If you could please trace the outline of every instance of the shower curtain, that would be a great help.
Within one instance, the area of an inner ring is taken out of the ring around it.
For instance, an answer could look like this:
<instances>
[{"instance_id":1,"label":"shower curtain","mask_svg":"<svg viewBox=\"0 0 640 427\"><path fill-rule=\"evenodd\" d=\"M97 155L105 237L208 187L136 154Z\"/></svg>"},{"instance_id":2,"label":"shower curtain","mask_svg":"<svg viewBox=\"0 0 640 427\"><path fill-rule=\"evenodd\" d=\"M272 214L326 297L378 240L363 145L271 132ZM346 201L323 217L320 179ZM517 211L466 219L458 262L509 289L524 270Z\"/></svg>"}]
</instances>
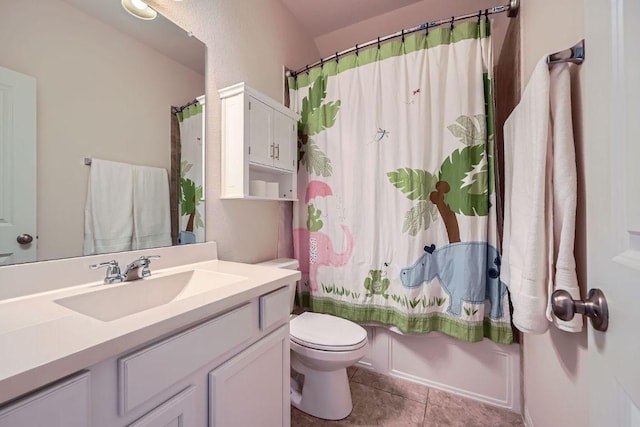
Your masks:
<instances>
[{"instance_id":1,"label":"shower curtain","mask_svg":"<svg viewBox=\"0 0 640 427\"><path fill-rule=\"evenodd\" d=\"M200 243L205 241L204 228L204 217L202 213L204 206L203 171L203 105L197 100L184 107L176 109L175 114L179 121L180 137L180 174L178 190L178 201L179 225L178 244Z\"/></svg>"},{"instance_id":2,"label":"shower curtain","mask_svg":"<svg viewBox=\"0 0 640 427\"><path fill-rule=\"evenodd\" d=\"M298 126L299 169L298 176L298 201L294 206L294 252L303 273L298 296L299 302L315 311L336 315L358 322L385 325L405 333L441 332L472 343L486 337L501 344L512 342L508 299L504 284L499 280L500 264L496 215L493 114L490 79L491 49L488 21L466 23L410 36L325 63L289 79L291 105L300 115Z\"/></svg>"}]
</instances>

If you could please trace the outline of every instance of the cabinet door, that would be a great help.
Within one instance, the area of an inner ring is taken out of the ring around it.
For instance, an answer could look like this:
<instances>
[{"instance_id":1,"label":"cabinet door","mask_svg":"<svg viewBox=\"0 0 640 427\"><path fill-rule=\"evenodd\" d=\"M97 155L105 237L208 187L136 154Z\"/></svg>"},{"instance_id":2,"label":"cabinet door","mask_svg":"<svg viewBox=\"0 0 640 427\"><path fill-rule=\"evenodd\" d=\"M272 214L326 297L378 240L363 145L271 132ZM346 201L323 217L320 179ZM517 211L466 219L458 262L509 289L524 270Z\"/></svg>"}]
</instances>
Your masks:
<instances>
[{"instance_id":1,"label":"cabinet door","mask_svg":"<svg viewBox=\"0 0 640 427\"><path fill-rule=\"evenodd\" d=\"M295 169L295 159L297 144L297 139L296 124L294 120L274 109L273 114L273 130L275 149L274 166L285 170L292 171Z\"/></svg>"},{"instance_id":2,"label":"cabinet door","mask_svg":"<svg viewBox=\"0 0 640 427\"><path fill-rule=\"evenodd\" d=\"M89 373L87 372L47 388L31 396L0 409L0 427L38 427L42 426L53 427L86 427L89 423Z\"/></svg>"},{"instance_id":3,"label":"cabinet door","mask_svg":"<svg viewBox=\"0 0 640 427\"><path fill-rule=\"evenodd\" d=\"M239 354L209 374L209 427L244 426L279 427L290 427L289 375L289 328L286 324Z\"/></svg>"},{"instance_id":4,"label":"cabinet door","mask_svg":"<svg viewBox=\"0 0 640 427\"><path fill-rule=\"evenodd\" d=\"M195 387L191 386L181 392L160 406L156 408L138 420L128 426L130 427L183 427L196 425L195 416Z\"/></svg>"},{"instance_id":5,"label":"cabinet door","mask_svg":"<svg viewBox=\"0 0 640 427\"><path fill-rule=\"evenodd\" d=\"M272 108L253 97L249 96L249 133L248 137L250 149L249 160L251 162L267 166L273 166L273 127Z\"/></svg>"}]
</instances>

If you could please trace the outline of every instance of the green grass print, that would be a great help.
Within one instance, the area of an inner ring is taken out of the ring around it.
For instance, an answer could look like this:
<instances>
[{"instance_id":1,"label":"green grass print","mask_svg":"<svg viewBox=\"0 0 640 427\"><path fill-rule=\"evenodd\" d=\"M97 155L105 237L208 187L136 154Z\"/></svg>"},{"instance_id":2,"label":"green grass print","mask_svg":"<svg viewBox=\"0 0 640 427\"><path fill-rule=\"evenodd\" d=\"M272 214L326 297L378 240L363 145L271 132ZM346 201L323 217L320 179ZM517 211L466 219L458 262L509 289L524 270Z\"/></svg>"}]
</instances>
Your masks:
<instances>
[{"instance_id":1,"label":"green grass print","mask_svg":"<svg viewBox=\"0 0 640 427\"><path fill-rule=\"evenodd\" d=\"M474 315L478 312L478 309L474 309L469 307L464 307L464 310L467 315L468 316L470 317Z\"/></svg>"},{"instance_id":2,"label":"green grass print","mask_svg":"<svg viewBox=\"0 0 640 427\"><path fill-rule=\"evenodd\" d=\"M335 285L327 285L321 284L323 292L340 296L345 296L350 297L355 300L359 299L361 294L352 291L344 287L339 287Z\"/></svg>"}]
</instances>

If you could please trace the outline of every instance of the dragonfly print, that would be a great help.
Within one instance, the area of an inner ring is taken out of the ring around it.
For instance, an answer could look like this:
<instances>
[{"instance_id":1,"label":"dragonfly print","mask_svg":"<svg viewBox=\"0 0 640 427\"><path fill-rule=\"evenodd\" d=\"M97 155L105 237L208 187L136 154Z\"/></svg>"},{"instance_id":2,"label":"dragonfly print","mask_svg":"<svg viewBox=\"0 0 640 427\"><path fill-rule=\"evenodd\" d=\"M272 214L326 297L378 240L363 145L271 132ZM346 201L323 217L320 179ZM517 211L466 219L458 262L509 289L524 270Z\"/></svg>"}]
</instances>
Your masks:
<instances>
[{"instance_id":1,"label":"dragonfly print","mask_svg":"<svg viewBox=\"0 0 640 427\"><path fill-rule=\"evenodd\" d=\"M389 138L390 131L384 129L379 127L372 139L373 139L373 142L380 142L385 138Z\"/></svg>"},{"instance_id":2,"label":"dragonfly print","mask_svg":"<svg viewBox=\"0 0 640 427\"><path fill-rule=\"evenodd\" d=\"M420 88L419 88L412 91L410 97L409 95L409 100L404 103L408 104L414 104L421 91Z\"/></svg>"}]
</instances>

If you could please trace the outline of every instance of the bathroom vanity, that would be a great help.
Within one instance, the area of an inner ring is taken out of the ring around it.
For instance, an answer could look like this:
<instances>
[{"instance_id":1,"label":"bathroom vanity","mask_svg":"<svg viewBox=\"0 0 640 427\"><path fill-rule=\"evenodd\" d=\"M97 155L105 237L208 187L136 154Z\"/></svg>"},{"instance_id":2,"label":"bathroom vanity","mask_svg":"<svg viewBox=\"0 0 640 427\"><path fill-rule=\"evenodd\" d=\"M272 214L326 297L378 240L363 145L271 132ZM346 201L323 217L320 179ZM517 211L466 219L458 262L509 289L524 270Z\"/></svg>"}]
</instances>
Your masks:
<instances>
[{"instance_id":1,"label":"bathroom vanity","mask_svg":"<svg viewBox=\"0 0 640 427\"><path fill-rule=\"evenodd\" d=\"M129 426L225 426L236 425L289 426L289 286L299 279L300 272L213 260L154 270L150 278L114 285L105 285L100 281L26 295L0 301L0 417L0 426L100 427Z\"/></svg>"}]
</instances>

